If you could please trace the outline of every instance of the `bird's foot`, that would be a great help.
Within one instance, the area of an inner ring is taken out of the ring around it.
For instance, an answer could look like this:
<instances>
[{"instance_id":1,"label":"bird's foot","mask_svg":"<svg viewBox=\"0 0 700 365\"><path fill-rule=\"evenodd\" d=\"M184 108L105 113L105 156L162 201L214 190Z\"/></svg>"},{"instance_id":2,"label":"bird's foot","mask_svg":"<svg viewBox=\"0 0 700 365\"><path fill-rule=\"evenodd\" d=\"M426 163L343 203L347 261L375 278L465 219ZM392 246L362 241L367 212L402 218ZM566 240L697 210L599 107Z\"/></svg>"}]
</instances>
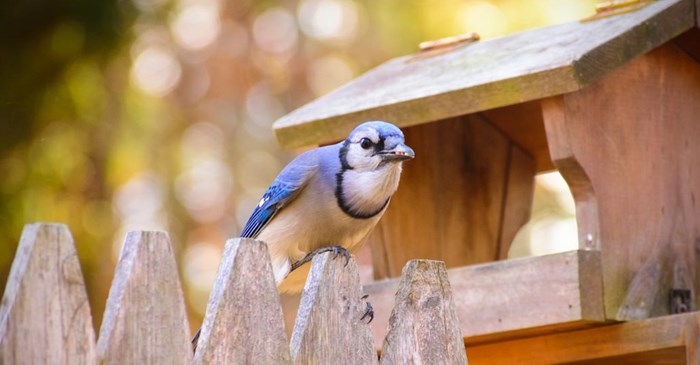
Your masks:
<instances>
[{"instance_id":1,"label":"bird's foot","mask_svg":"<svg viewBox=\"0 0 700 365\"><path fill-rule=\"evenodd\" d=\"M350 253L344 248L340 246L326 246L318 248L311 252L307 254L300 260L292 264L291 271L293 271L301 266L307 262L311 261L315 256L321 253L328 252L334 252L333 259L337 258L341 253L345 259L345 266L347 266L349 262L350 258Z\"/></svg>"},{"instance_id":2,"label":"bird's foot","mask_svg":"<svg viewBox=\"0 0 700 365\"><path fill-rule=\"evenodd\" d=\"M367 324L371 323L374 317L374 311L372 306L370 302L365 300L367 299L369 295L365 294L367 295L362 296L361 299L366 301L366 307L365 311L363 315L360 319L360 321L364 320L365 318L369 318Z\"/></svg>"}]
</instances>

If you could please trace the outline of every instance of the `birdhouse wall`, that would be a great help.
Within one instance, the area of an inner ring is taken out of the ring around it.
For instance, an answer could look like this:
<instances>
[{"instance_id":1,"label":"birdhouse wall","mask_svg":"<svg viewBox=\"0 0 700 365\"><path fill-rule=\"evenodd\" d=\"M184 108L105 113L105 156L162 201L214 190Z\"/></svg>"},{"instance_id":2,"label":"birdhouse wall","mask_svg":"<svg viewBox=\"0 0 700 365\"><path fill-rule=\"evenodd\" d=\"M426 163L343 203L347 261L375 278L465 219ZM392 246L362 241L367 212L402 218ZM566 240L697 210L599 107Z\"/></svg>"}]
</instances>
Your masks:
<instances>
[{"instance_id":1,"label":"birdhouse wall","mask_svg":"<svg viewBox=\"0 0 700 365\"><path fill-rule=\"evenodd\" d=\"M576 201L580 248L600 250L602 254L606 317L613 319L633 319L669 313L669 293L671 289L690 289L695 297L698 289L698 255L700 251L700 117L700 65L675 45L670 43L637 58L588 87L576 92L544 100L542 104L546 131L553 162L569 184Z\"/></svg>"},{"instance_id":2,"label":"birdhouse wall","mask_svg":"<svg viewBox=\"0 0 700 365\"><path fill-rule=\"evenodd\" d=\"M418 257L445 261L449 268L498 260L506 257L511 242L520 227L528 221L531 207L535 169L535 160L481 115L470 115L412 127L405 129L406 139L418 158L405 164L401 184L381 222L370 237L372 248L375 278L397 277L408 260Z\"/></svg>"}]
</instances>

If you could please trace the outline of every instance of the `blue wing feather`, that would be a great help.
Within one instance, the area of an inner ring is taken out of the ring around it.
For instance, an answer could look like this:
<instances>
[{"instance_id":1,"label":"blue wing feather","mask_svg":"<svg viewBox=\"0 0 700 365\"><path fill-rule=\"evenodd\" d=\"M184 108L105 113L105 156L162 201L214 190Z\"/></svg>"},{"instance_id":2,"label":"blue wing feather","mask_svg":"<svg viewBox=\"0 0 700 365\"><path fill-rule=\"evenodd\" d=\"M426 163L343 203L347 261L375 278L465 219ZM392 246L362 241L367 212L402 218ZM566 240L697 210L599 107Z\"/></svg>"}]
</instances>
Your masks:
<instances>
[{"instance_id":1,"label":"blue wing feather","mask_svg":"<svg viewBox=\"0 0 700 365\"><path fill-rule=\"evenodd\" d=\"M256 238L265 227L274 217L279 211L295 199L304 188L309 178L317 171L318 163L318 149L304 153L299 156L283 169L280 174L266 191L261 200L254 210L251 216L242 231L241 237L252 238Z\"/></svg>"},{"instance_id":2,"label":"blue wing feather","mask_svg":"<svg viewBox=\"0 0 700 365\"><path fill-rule=\"evenodd\" d=\"M300 187L291 186L283 183L275 182L268 189L259 203L254 210L251 216L242 231L241 237L256 238L260 232L284 206L292 200L300 192Z\"/></svg>"}]
</instances>

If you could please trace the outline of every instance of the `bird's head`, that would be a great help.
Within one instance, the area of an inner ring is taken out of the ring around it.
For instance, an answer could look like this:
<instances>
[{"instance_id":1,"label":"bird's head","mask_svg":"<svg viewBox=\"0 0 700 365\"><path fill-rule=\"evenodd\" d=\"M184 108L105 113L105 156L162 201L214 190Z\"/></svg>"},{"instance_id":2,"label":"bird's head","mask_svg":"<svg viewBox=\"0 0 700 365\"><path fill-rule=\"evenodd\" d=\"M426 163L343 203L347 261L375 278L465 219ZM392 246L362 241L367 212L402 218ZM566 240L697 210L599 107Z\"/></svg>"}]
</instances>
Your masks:
<instances>
[{"instance_id":1,"label":"bird's head","mask_svg":"<svg viewBox=\"0 0 700 365\"><path fill-rule=\"evenodd\" d=\"M344 159L349 168L359 171L371 171L380 169L395 164L399 164L403 161L411 159L415 157L414 151L404 143L404 136L401 130L393 124L381 121L370 121L361 124L353 130L345 141L345 146L344 150L345 154Z\"/></svg>"}]
</instances>

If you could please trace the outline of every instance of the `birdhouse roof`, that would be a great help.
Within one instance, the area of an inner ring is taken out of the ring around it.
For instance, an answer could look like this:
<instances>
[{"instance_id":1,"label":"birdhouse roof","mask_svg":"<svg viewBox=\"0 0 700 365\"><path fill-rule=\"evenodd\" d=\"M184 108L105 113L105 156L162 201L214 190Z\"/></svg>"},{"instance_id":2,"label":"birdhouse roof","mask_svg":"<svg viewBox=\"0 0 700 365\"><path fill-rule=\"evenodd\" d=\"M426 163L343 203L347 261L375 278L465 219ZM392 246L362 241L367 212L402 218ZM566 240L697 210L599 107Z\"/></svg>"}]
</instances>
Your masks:
<instances>
[{"instance_id":1,"label":"birdhouse roof","mask_svg":"<svg viewBox=\"0 0 700 365\"><path fill-rule=\"evenodd\" d=\"M295 147L333 142L342 139L358 124L367 120L385 120L402 127L410 126L520 103L575 91L594 82L612 70L672 39L695 25L695 6L693 0L666 0L654 2L630 13L584 22L574 22L531 30L495 39L476 42L442 52L429 51L393 59L369 71L338 89L307 104L276 121L273 126L278 139L284 147Z\"/></svg>"}]
</instances>

